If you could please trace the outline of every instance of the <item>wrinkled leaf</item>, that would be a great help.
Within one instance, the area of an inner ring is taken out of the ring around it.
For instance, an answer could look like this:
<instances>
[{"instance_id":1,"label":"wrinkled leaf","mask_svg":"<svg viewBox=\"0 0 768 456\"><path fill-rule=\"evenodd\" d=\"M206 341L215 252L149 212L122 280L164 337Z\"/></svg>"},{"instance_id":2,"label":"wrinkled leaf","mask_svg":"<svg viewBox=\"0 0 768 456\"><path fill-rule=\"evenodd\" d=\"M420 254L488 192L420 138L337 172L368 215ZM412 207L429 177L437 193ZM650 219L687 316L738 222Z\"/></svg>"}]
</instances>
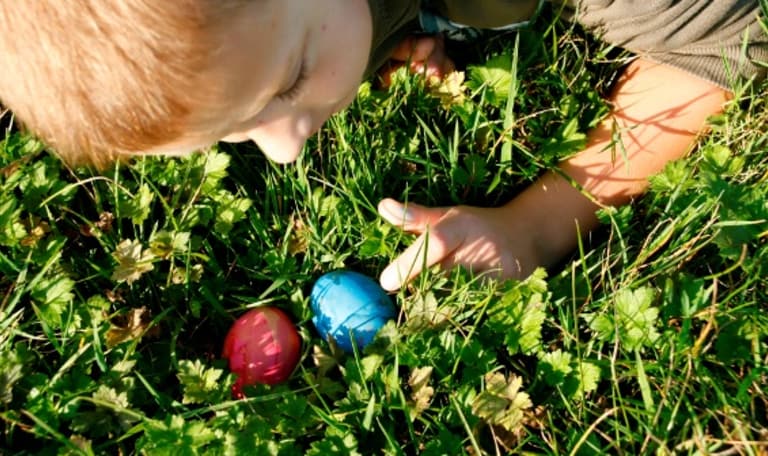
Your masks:
<instances>
[{"instance_id":1,"label":"wrinkled leaf","mask_svg":"<svg viewBox=\"0 0 768 456\"><path fill-rule=\"evenodd\" d=\"M227 394L229 383L221 381L223 370L205 366L200 360L191 361L189 360L183 360L179 362L179 370L177 377L182 386L183 394L182 403L187 404L214 403L223 400Z\"/></svg>"},{"instance_id":2,"label":"wrinkled leaf","mask_svg":"<svg viewBox=\"0 0 768 456\"><path fill-rule=\"evenodd\" d=\"M485 390L478 395L472 403L472 413L476 416L483 419L489 424L498 425L510 432L515 432L521 427L526 411L531 409L533 405L528 394L521 390L523 378L512 375L508 380L502 373L492 372L485 375Z\"/></svg>"},{"instance_id":3,"label":"wrinkled leaf","mask_svg":"<svg viewBox=\"0 0 768 456\"><path fill-rule=\"evenodd\" d=\"M408 384L411 389L411 404L410 415L412 420L428 408L430 404L435 391L429 384L434 367L428 366L426 367L418 367L413 369L409 377Z\"/></svg>"},{"instance_id":4,"label":"wrinkled leaf","mask_svg":"<svg viewBox=\"0 0 768 456\"><path fill-rule=\"evenodd\" d=\"M112 326L106 333L106 343L109 348L125 342L137 339L143 336L149 330L150 316L146 307L141 307L132 309L125 315L114 320Z\"/></svg>"},{"instance_id":5,"label":"wrinkled leaf","mask_svg":"<svg viewBox=\"0 0 768 456\"><path fill-rule=\"evenodd\" d=\"M152 262L156 258L150 249L144 250L141 244L138 240L131 240L127 239L122 241L112 255L118 264L113 271L111 278L118 282L125 282L130 285L141 277L145 273L154 269Z\"/></svg>"},{"instance_id":6,"label":"wrinkled leaf","mask_svg":"<svg viewBox=\"0 0 768 456\"><path fill-rule=\"evenodd\" d=\"M55 328L61 327L62 323L62 317L74 298L73 290L75 285L75 282L62 274L54 277L47 277L37 282L31 290L31 294L37 305L39 317L48 325Z\"/></svg>"}]
</instances>

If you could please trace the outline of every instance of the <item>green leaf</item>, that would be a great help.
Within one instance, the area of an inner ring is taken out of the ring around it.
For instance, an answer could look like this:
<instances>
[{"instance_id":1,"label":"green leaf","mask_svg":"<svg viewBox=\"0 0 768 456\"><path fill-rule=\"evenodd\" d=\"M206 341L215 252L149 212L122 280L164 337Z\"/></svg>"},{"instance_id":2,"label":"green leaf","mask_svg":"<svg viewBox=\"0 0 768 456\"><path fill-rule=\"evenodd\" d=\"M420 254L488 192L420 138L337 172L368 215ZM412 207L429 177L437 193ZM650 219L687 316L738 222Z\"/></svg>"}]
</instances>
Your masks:
<instances>
[{"instance_id":1,"label":"green leaf","mask_svg":"<svg viewBox=\"0 0 768 456\"><path fill-rule=\"evenodd\" d=\"M25 170L29 178L21 181L20 186L23 192L23 203L26 208L31 211L38 210L44 201L50 197L54 198L48 202L56 204L64 204L71 199L76 188L75 186L70 186L60 178L60 167L58 162L50 157L45 157L40 160L33 163Z\"/></svg>"},{"instance_id":2,"label":"green leaf","mask_svg":"<svg viewBox=\"0 0 768 456\"><path fill-rule=\"evenodd\" d=\"M39 318L47 325L53 328L60 328L62 324L62 317L74 299L73 289L74 289L75 282L62 273L54 277L46 277L35 283L31 291L31 295L33 299L37 304Z\"/></svg>"},{"instance_id":3,"label":"green leaf","mask_svg":"<svg viewBox=\"0 0 768 456\"><path fill-rule=\"evenodd\" d=\"M152 202L154 198L151 188L146 184L140 184L137 194L131 195L122 195L117 204L118 212L122 218L130 218L133 224L138 225L142 224L149 216Z\"/></svg>"},{"instance_id":4,"label":"green leaf","mask_svg":"<svg viewBox=\"0 0 768 456\"><path fill-rule=\"evenodd\" d=\"M485 390L478 395L472 402L472 414L484 420L489 424L501 426L510 432L518 431L522 424L525 412L533 407L529 395L521 390L523 378L512 375L508 381L502 374L497 372L487 373L485 379Z\"/></svg>"},{"instance_id":5,"label":"green leaf","mask_svg":"<svg viewBox=\"0 0 768 456\"><path fill-rule=\"evenodd\" d=\"M538 269L523 282L515 282L489 310L491 329L503 336L509 352L513 354L520 352L527 354L533 353L540 348L542 327L546 317L546 298L545 294L547 285L545 280L546 274L543 269Z\"/></svg>"},{"instance_id":6,"label":"green leaf","mask_svg":"<svg viewBox=\"0 0 768 456\"><path fill-rule=\"evenodd\" d=\"M205 157L204 172L204 179L202 187L202 194L207 195L212 194L220 185L220 181L228 175L227 170L230 164L231 159L229 155L220 152L216 150L211 150L203 155Z\"/></svg>"},{"instance_id":7,"label":"green leaf","mask_svg":"<svg viewBox=\"0 0 768 456\"><path fill-rule=\"evenodd\" d=\"M449 306L440 307L436 296L430 291L423 293L420 292L408 298L403 304L403 308L407 317L405 328L408 330L418 331L438 327L449 321L454 310Z\"/></svg>"},{"instance_id":8,"label":"green leaf","mask_svg":"<svg viewBox=\"0 0 768 456\"><path fill-rule=\"evenodd\" d=\"M657 193L671 193L679 188L686 189L692 186L695 182L691 177L691 167L687 160L683 159L679 159L666 164L663 171L649 178L650 186L650 191Z\"/></svg>"},{"instance_id":9,"label":"green leaf","mask_svg":"<svg viewBox=\"0 0 768 456\"><path fill-rule=\"evenodd\" d=\"M182 416L174 415L161 422L149 419L145 424L145 433L136 446L146 454L162 456L190 456L200 454L206 445L216 440L217 436L203 421L194 421L186 422Z\"/></svg>"},{"instance_id":10,"label":"green leaf","mask_svg":"<svg viewBox=\"0 0 768 456\"><path fill-rule=\"evenodd\" d=\"M730 148L721 144L710 144L703 148L701 154L703 158L701 167L703 171L712 173L721 176L728 176L737 174L743 167L745 163L744 157L738 155L734 155Z\"/></svg>"},{"instance_id":11,"label":"green leaf","mask_svg":"<svg viewBox=\"0 0 768 456\"><path fill-rule=\"evenodd\" d=\"M12 247L16 245L28 234L19 220L21 213L21 208L19 208L16 200L12 193L0 193L0 245Z\"/></svg>"},{"instance_id":12,"label":"green leaf","mask_svg":"<svg viewBox=\"0 0 768 456\"><path fill-rule=\"evenodd\" d=\"M255 454L262 455L275 455L282 454L275 439L271 424L263 417L252 411L244 412L240 411L235 414L235 422L231 423L224 427L226 433L223 444L222 454L229 456L235 456Z\"/></svg>"},{"instance_id":13,"label":"green leaf","mask_svg":"<svg viewBox=\"0 0 768 456\"><path fill-rule=\"evenodd\" d=\"M554 134L547 137L540 147L538 154L543 157L547 157L562 158L574 152L582 150L585 146L587 137L585 132L580 131L579 119L575 117L569 120L558 128Z\"/></svg>"},{"instance_id":14,"label":"green leaf","mask_svg":"<svg viewBox=\"0 0 768 456\"><path fill-rule=\"evenodd\" d=\"M92 406L83 408L76 413L71 426L76 432L87 433L93 437L102 437L118 432L123 432L130 428L139 418L133 413L129 412L131 406L126 392L119 392L115 389L102 384L92 396ZM83 400L82 404L89 404Z\"/></svg>"},{"instance_id":15,"label":"green leaf","mask_svg":"<svg viewBox=\"0 0 768 456\"><path fill-rule=\"evenodd\" d=\"M310 456L343 455L354 456L360 456L358 449L358 442L354 435L350 432L341 430L334 427L327 427L325 439L313 443L305 455Z\"/></svg>"},{"instance_id":16,"label":"green leaf","mask_svg":"<svg viewBox=\"0 0 768 456\"><path fill-rule=\"evenodd\" d=\"M757 346L756 342L760 337L760 333L755 322L751 321L751 316L747 314L739 318L731 317L730 321L721 322L720 327L715 344L717 358L723 362L732 365L740 365L754 359L753 347Z\"/></svg>"},{"instance_id":17,"label":"green leaf","mask_svg":"<svg viewBox=\"0 0 768 456\"><path fill-rule=\"evenodd\" d=\"M179 364L179 371L177 375L182 387L183 393L182 403L187 404L214 403L222 401L227 395L229 382L225 382L220 380L223 373L222 369L211 368L207 367L199 360L192 361L188 360L182 360Z\"/></svg>"},{"instance_id":18,"label":"green leaf","mask_svg":"<svg viewBox=\"0 0 768 456\"><path fill-rule=\"evenodd\" d=\"M547 384L554 386L561 384L572 371L571 363L572 359L571 354L558 349L556 351L544 354L541 358L537 368Z\"/></svg>"},{"instance_id":19,"label":"green leaf","mask_svg":"<svg viewBox=\"0 0 768 456\"><path fill-rule=\"evenodd\" d=\"M613 319L606 315L585 314L582 316L589 321L589 326L599 340L606 341L612 340L616 330Z\"/></svg>"},{"instance_id":20,"label":"green leaf","mask_svg":"<svg viewBox=\"0 0 768 456\"><path fill-rule=\"evenodd\" d=\"M119 244L112 255L118 264L113 271L111 278L118 282L126 282L130 285L141 277L145 273L154 269L153 262L155 255L148 249L144 250L140 241L126 239Z\"/></svg>"},{"instance_id":21,"label":"green leaf","mask_svg":"<svg viewBox=\"0 0 768 456\"><path fill-rule=\"evenodd\" d=\"M721 256L733 260L740 258L744 246L756 242L768 229L768 190L763 186L754 186L738 185L726 182L719 178L709 183L707 190L715 198L719 199L719 221L715 226L720 229L715 240L719 248Z\"/></svg>"},{"instance_id":22,"label":"green leaf","mask_svg":"<svg viewBox=\"0 0 768 456\"><path fill-rule=\"evenodd\" d=\"M251 207L252 201L247 198L237 198L229 192L224 190L219 190L215 195L214 199L218 204L215 217L214 230L218 233L224 235L228 234L232 229L235 223L245 218L246 211Z\"/></svg>"},{"instance_id":23,"label":"green leaf","mask_svg":"<svg viewBox=\"0 0 768 456\"><path fill-rule=\"evenodd\" d=\"M9 405L13 399L13 386L22 378L23 372L23 364L15 352L5 353L0 354L0 404Z\"/></svg>"},{"instance_id":24,"label":"green leaf","mask_svg":"<svg viewBox=\"0 0 768 456\"><path fill-rule=\"evenodd\" d=\"M168 258L179 254L183 255L188 251L191 236L189 232L183 231L177 231L171 232L162 230L155 233L151 236L149 244L151 253L160 258Z\"/></svg>"},{"instance_id":25,"label":"green leaf","mask_svg":"<svg viewBox=\"0 0 768 456\"><path fill-rule=\"evenodd\" d=\"M565 389L571 398L581 400L585 394L596 390L600 381L602 372L599 366L593 363L586 361L580 361L575 364L567 380Z\"/></svg>"},{"instance_id":26,"label":"green leaf","mask_svg":"<svg viewBox=\"0 0 768 456\"><path fill-rule=\"evenodd\" d=\"M586 393L593 391L597 388L601 375L601 371L599 367L591 362L574 360L572 354L558 350L542 355L537 368L539 373L550 386L559 386L570 399L581 400Z\"/></svg>"},{"instance_id":27,"label":"green leaf","mask_svg":"<svg viewBox=\"0 0 768 456\"><path fill-rule=\"evenodd\" d=\"M633 207L630 205L625 205L620 207L609 206L601 208L596 211L597 217L601 224L614 226L620 232L627 232L635 214Z\"/></svg>"},{"instance_id":28,"label":"green leaf","mask_svg":"<svg viewBox=\"0 0 768 456\"><path fill-rule=\"evenodd\" d=\"M511 70L512 66L512 54L502 54L486 61L483 65L477 66L472 65L468 67L469 78L466 85L475 90L486 89L486 99L492 106L501 107L506 103L515 76Z\"/></svg>"},{"instance_id":29,"label":"green leaf","mask_svg":"<svg viewBox=\"0 0 768 456\"><path fill-rule=\"evenodd\" d=\"M368 381L378 372L384 361L384 357L378 354L372 354L367 356L366 356L360 361L362 373L362 381Z\"/></svg>"},{"instance_id":30,"label":"green leaf","mask_svg":"<svg viewBox=\"0 0 768 456\"><path fill-rule=\"evenodd\" d=\"M628 351L640 350L644 347L650 347L654 345L660 336L656 327L658 321L659 309L652 306L656 293L649 287L642 287L635 290L627 289L622 289L615 294L613 304L614 309L613 313L596 314L585 314L584 317L588 320L590 328L600 340L615 341L617 336L623 348Z\"/></svg>"}]
</instances>

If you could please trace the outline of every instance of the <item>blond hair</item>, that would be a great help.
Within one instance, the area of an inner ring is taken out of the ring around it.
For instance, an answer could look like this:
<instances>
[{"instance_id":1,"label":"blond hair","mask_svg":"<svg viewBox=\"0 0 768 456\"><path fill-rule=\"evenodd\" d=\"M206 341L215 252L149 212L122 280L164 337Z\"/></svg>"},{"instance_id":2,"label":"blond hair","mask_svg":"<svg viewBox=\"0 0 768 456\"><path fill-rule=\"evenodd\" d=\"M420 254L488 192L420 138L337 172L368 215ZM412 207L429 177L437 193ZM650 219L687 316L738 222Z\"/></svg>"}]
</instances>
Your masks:
<instances>
[{"instance_id":1,"label":"blond hair","mask_svg":"<svg viewBox=\"0 0 768 456\"><path fill-rule=\"evenodd\" d=\"M249 0L11 0L0 3L0 99L20 121L68 162L103 166L121 154L134 153L177 139L190 115L204 102L205 96L197 86L201 72L206 69L217 46L214 31L220 18L229 17L233 9Z\"/></svg>"}]
</instances>

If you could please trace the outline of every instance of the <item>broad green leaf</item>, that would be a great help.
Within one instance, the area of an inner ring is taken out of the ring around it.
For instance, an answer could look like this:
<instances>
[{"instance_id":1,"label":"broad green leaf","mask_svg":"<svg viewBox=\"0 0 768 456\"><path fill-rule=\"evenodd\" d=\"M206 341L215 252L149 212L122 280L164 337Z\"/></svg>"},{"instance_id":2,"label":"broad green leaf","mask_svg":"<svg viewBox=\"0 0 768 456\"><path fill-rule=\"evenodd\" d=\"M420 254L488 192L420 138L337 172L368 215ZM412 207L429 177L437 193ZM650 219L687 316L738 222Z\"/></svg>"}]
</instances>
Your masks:
<instances>
[{"instance_id":1,"label":"broad green leaf","mask_svg":"<svg viewBox=\"0 0 768 456\"><path fill-rule=\"evenodd\" d=\"M425 293L418 293L408 298L403 305L407 319L405 327L409 330L417 331L437 327L447 322L452 316L453 309L447 306L440 307L435 294L429 291Z\"/></svg>"},{"instance_id":2,"label":"broad green leaf","mask_svg":"<svg viewBox=\"0 0 768 456\"><path fill-rule=\"evenodd\" d=\"M244 218L247 210L251 207L252 201L247 198L237 198L229 192L224 190L219 190L213 199L217 202L214 230L218 233L224 235L228 234L236 223Z\"/></svg>"},{"instance_id":3,"label":"broad green leaf","mask_svg":"<svg viewBox=\"0 0 768 456\"><path fill-rule=\"evenodd\" d=\"M145 430L144 436L140 440L136 446L146 454L165 456L188 456L201 454L203 449L217 438L216 433L206 425L205 421L194 420L186 421L182 416L173 415L163 421L147 420L144 426Z\"/></svg>"},{"instance_id":4,"label":"broad green leaf","mask_svg":"<svg viewBox=\"0 0 768 456\"><path fill-rule=\"evenodd\" d=\"M27 209L31 211L38 210L44 201L55 204L64 204L70 200L76 190L76 186L68 185L65 181L61 180L59 163L51 157L45 157L40 160L33 163L25 170L29 178L21 181L20 184L23 194L22 202Z\"/></svg>"},{"instance_id":5,"label":"broad green leaf","mask_svg":"<svg viewBox=\"0 0 768 456\"><path fill-rule=\"evenodd\" d=\"M537 369L543 377L546 383L552 386L560 385L573 370L571 366L572 357L570 353L558 350L544 354L540 360Z\"/></svg>"},{"instance_id":6,"label":"broad green leaf","mask_svg":"<svg viewBox=\"0 0 768 456\"><path fill-rule=\"evenodd\" d=\"M703 157L702 165L702 169L709 172L722 176L727 176L736 174L744 167L744 157L733 154L730 148L724 145L718 144L713 144L704 147L701 153Z\"/></svg>"},{"instance_id":7,"label":"broad green leaf","mask_svg":"<svg viewBox=\"0 0 768 456\"><path fill-rule=\"evenodd\" d=\"M54 277L46 277L35 283L31 291L31 296L37 304L39 316L48 326L55 328L60 328L62 324L62 317L74 299L73 291L75 282L62 273Z\"/></svg>"},{"instance_id":8,"label":"broad green leaf","mask_svg":"<svg viewBox=\"0 0 768 456\"><path fill-rule=\"evenodd\" d=\"M281 453L277 442L274 441L274 436L272 427L265 417L263 417L256 413L251 412L247 413L238 413L237 423L226 427L226 433L223 444L223 454L229 456L236 456L252 454L266 455L272 455L276 456Z\"/></svg>"},{"instance_id":9,"label":"broad green leaf","mask_svg":"<svg viewBox=\"0 0 768 456\"><path fill-rule=\"evenodd\" d=\"M624 288L615 294L613 302L613 312L608 311L600 314L584 314L583 316L589 323L590 328L600 340L615 342L617 336L623 348L628 351L640 350L644 347L652 347L656 342L660 335L656 327L658 321L659 309L652 306L656 293L649 287L641 287L634 290Z\"/></svg>"},{"instance_id":10,"label":"broad green leaf","mask_svg":"<svg viewBox=\"0 0 768 456\"><path fill-rule=\"evenodd\" d=\"M152 263L155 258L155 256L150 249L144 250L140 241L136 240L124 239L117 247L116 251L111 254L118 264L113 271L111 278L118 282L126 282L130 285L141 277L145 273L151 271L154 267Z\"/></svg>"},{"instance_id":11,"label":"broad green leaf","mask_svg":"<svg viewBox=\"0 0 768 456\"><path fill-rule=\"evenodd\" d=\"M486 89L486 98L489 103L497 107L501 107L506 102L515 77L511 70L512 66L512 58L511 54L503 54L490 59L482 65L468 67L469 77L467 84L470 88L477 90Z\"/></svg>"},{"instance_id":12,"label":"broad green leaf","mask_svg":"<svg viewBox=\"0 0 768 456\"><path fill-rule=\"evenodd\" d=\"M141 184L135 195L123 195L118 202L118 212L121 218L130 218L134 225L141 225L149 216L151 208L151 204L154 198L151 188L146 184Z\"/></svg>"},{"instance_id":13,"label":"broad green leaf","mask_svg":"<svg viewBox=\"0 0 768 456\"><path fill-rule=\"evenodd\" d=\"M582 150L586 144L587 135L579 129L579 119L574 117L559 127L555 133L547 138L540 146L538 153L543 157L547 157L562 158L574 152ZM602 153L609 153L607 150Z\"/></svg>"},{"instance_id":14,"label":"broad green leaf","mask_svg":"<svg viewBox=\"0 0 768 456\"><path fill-rule=\"evenodd\" d=\"M362 381L368 381L378 372L384 361L384 357L378 354L372 354L366 356L362 358L360 362L362 371Z\"/></svg>"},{"instance_id":15,"label":"broad green leaf","mask_svg":"<svg viewBox=\"0 0 768 456\"><path fill-rule=\"evenodd\" d=\"M644 346L652 346L658 338L659 334L655 326L658 321L659 309L651 306L656 296L654 292L650 287L642 287L632 291L625 289L618 292L615 301L617 319L620 325L620 336L622 343L627 350L633 351Z\"/></svg>"},{"instance_id":16,"label":"broad green leaf","mask_svg":"<svg viewBox=\"0 0 768 456\"><path fill-rule=\"evenodd\" d=\"M179 364L179 369L177 376L182 387L183 393L182 403L187 404L216 403L222 400L227 396L229 383L221 380L222 370L205 366L200 360L191 361L189 360L182 360Z\"/></svg>"},{"instance_id":17,"label":"broad green leaf","mask_svg":"<svg viewBox=\"0 0 768 456\"><path fill-rule=\"evenodd\" d=\"M190 247L190 233L185 231L177 231L171 232L162 230L152 234L149 242L150 250L155 256L166 259L175 255L182 255L187 252Z\"/></svg>"},{"instance_id":18,"label":"broad green leaf","mask_svg":"<svg viewBox=\"0 0 768 456\"><path fill-rule=\"evenodd\" d=\"M541 330L546 317L545 311L548 297L546 277L546 273L543 269L539 268L522 282L514 282L504 291L499 300L489 308L490 324L488 328L501 335L504 339L510 354L515 354L519 352L530 354L538 350L541 343Z\"/></svg>"},{"instance_id":19,"label":"broad green leaf","mask_svg":"<svg viewBox=\"0 0 768 456\"><path fill-rule=\"evenodd\" d=\"M650 186L650 191L657 193L670 193L679 188L686 189L693 185L695 182L691 177L692 170L688 161L684 159L679 159L666 164L663 171L649 178Z\"/></svg>"},{"instance_id":20,"label":"broad green leaf","mask_svg":"<svg viewBox=\"0 0 768 456\"><path fill-rule=\"evenodd\" d=\"M501 426L510 432L515 432L521 427L525 414L533 405L528 394L521 390L522 386L522 378L512 375L509 380L502 374L497 372L486 373L485 382L485 388L474 400L472 404L472 414L484 420L489 424Z\"/></svg>"},{"instance_id":21,"label":"broad green leaf","mask_svg":"<svg viewBox=\"0 0 768 456\"><path fill-rule=\"evenodd\" d=\"M204 154L205 159L204 172L204 179L202 189L202 193L206 195L213 193L220 186L220 181L228 175L227 170L230 164L231 159L229 155L213 149Z\"/></svg>"},{"instance_id":22,"label":"broad green leaf","mask_svg":"<svg viewBox=\"0 0 768 456\"><path fill-rule=\"evenodd\" d=\"M597 389L601 376L601 369L596 364L586 361L576 362L569 376L569 384L574 386L570 386L570 396L575 399L583 399L584 395Z\"/></svg>"},{"instance_id":23,"label":"broad green leaf","mask_svg":"<svg viewBox=\"0 0 768 456\"><path fill-rule=\"evenodd\" d=\"M342 430L334 427L328 427L324 439L313 443L306 455L311 456L341 455L352 456L360 456L358 449L358 443L356 437L351 432Z\"/></svg>"},{"instance_id":24,"label":"broad green leaf","mask_svg":"<svg viewBox=\"0 0 768 456\"><path fill-rule=\"evenodd\" d=\"M331 344L331 350L335 349L337 351L326 352L323 348L318 345L313 345L312 352L313 352L312 357L314 363L317 369L317 377L324 377L328 371L337 366L343 354L337 347L335 344Z\"/></svg>"},{"instance_id":25,"label":"broad green leaf","mask_svg":"<svg viewBox=\"0 0 768 456\"><path fill-rule=\"evenodd\" d=\"M92 403L84 401L81 404L81 409L75 417L72 423L72 429L81 433L88 433L92 436L97 437L107 436L117 432L123 432L130 428L138 419L135 413L130 412L131 405L126 392L119 392L113 388L102 384L92 396Z\"/></svg>"}]
</instances>

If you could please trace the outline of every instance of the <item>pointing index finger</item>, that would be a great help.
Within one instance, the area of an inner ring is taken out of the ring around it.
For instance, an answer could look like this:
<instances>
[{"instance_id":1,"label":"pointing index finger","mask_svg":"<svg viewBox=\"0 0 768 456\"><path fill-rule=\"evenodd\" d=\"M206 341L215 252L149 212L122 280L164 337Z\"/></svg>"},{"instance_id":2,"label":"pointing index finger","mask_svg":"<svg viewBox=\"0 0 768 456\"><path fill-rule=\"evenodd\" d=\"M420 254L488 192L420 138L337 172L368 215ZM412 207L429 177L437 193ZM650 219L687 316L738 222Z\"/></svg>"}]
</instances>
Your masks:
<instances>
[{"instance_id":1,"label":"pointing index finger","mask_svg":"<svg viewBox=\"0 0 768 456\"><path fill-rule=\"evenodd\" d=\"M394 291L398 289L405 283L417 276L425 269L440 262L453 252L459 246L461 239L440 228L440 223L431 229L428 229L417 238L415 242L399 255L380 275L380 284L385 290Z\"/></svg>"}]
</instances>

